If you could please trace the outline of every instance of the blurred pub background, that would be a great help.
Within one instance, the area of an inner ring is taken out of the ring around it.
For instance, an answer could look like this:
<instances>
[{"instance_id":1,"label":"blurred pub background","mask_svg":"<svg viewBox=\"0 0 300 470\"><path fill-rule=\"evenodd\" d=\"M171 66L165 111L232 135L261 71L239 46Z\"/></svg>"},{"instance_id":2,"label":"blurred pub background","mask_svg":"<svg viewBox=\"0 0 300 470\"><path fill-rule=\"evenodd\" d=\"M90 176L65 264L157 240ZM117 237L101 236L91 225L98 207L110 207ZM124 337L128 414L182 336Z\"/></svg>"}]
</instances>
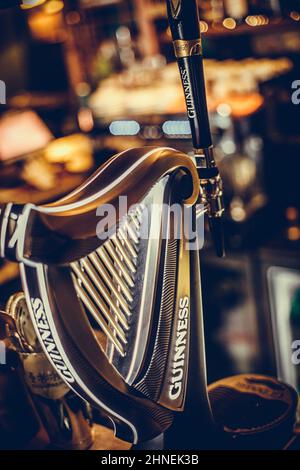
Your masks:
<instances>
[{"instance_id":1,"label":"blurred pub background","mask_svg":"<svg viewBox=\"0 0 300 470\"><path fill-rule=\"evenodd\" d=\"M202 275L209 384L222 377L240 373L254 372L276 375L300 389L300 378L291 362L292 342L300 337L300 182L300 0L201 0L199 4L203 39L209 108L218 162L224 179L226 208L225 225L227 256L223 261L215 258L208 233L202 256ZM76 187L103 162L120 150L147 145L176 147L188 153L192 150L189 127L185 114L185 107L166 18L165 2L158 0L47 0L38 7L24 11L17 9L0 11L0 79L6 84L6 103L0 104L0 204L10 201L43 203L54 200ZM0 261L0 302L3 310L10 295L21 289L17 265Z\"/></svg>"}]
</instances>

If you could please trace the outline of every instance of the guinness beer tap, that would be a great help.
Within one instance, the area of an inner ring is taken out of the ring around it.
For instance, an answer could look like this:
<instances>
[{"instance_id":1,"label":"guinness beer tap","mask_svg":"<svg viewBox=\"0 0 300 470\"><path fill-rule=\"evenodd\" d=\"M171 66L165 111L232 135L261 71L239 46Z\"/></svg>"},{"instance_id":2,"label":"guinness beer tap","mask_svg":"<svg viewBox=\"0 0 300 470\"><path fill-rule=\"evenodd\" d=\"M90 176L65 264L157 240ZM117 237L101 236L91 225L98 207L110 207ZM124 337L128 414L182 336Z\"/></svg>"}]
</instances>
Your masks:
<instances>
[{"instance_id":1,"label":"guinness beer tap","mask_svg":"<svg viewBox=\"0 0 300 470\"><path fill-rule=\"evenodd\" d=\"M210 227L216 250L217 256L224 257L224 246L222 224L222 218L224 210L223 201L222 180L215 162L208 113L203 65L202 44L200 30L199 14L196 0L167 0L169 22L173 39L174 48L180 72L186 102L187 112L191 128L195 159L200 179L201 191L200 201L206 208L209 218Z\"/></svg>"}]
</instances>

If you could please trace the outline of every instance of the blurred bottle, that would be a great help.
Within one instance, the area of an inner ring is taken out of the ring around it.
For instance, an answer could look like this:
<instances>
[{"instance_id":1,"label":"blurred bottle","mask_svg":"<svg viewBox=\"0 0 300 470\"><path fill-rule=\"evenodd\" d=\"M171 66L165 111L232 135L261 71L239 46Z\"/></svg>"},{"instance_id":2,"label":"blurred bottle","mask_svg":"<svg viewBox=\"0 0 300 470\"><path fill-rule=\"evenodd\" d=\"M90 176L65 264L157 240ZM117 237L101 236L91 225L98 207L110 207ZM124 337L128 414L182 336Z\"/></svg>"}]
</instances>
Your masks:
<instances>
[{"instance_id":1,"label":"blurred bottle","mask_svg":"<svg viewBox=\"0 0 300 470\"><path fill-rule=\"evenodd\" d=\"M56 449L70 449L83 450L88 448L93 444L90 407L85 402L73 393L56 372L42 350L32 324L28 310L24 293L17 293L10 298L7 305L7 312L15 320L16 331L20 341L18 347L16 348L23 365L25 382L31 392L34 403L50 439L50 447Z\"/></svg>"},{"instance_id":2,"label":"blurred bottle","mask_svg":"<svg viewBox=\"0 0 300 470\"><path fill-rule=\"evenodd\" d=\"M133 66L136 60L136 55L135 46L132 37L130 29L126 26L120 26L116 31L115 35L116 37L117 47L119 55L120 62L123 69L128 69Z\"/></svg>"},{"instance_id":3,"label":"blurred bottle","mask_svg":"<svg viewBox=\"0 0 300 470\"><path fill-rule=\"evenodd\" d=\"M263 15L270 16L277 15L281 13L281 8L279 0L249 0L249 14L252 15Z\"/></svg>"},{"instance_id":4,"label":"blurred bottle","mask_svg":"<svg viewBox=\"0 0 300 470\"><path fill-rule=\"evenodd\" d=\"M249 13L248 4L248 0L224 0L225 12L226 16L229 17L234 18L237 22L241 22L248 14Z\"/></svg>"},{"instance_id":5,"label":"blurred bottle","mask_svg":"<svg viewBox=\"0 0 300 470\"><path fill-rule=\"evenodd\" d=\"M204 20L210 22L222 22L225 16L225 13L224 4L223 0L202 0L199 4L200 12L200 16L201 20Z\"/></svg>"},{"instance_id":6,"label":"blurred bottle","mask_svg":"<svg viewBox=\"0 0 300 470\"><path fill-rule=\"evenodd\" d=\"M199 3L201 18L202 19L209 22L222 22L226 18L233 18L238 23L242 23L248 15L265 15L269 17L274 15L279 16L282 12L282 10L281 0L204 0ZM289 7L285 4L284 9L288 11L297 10L297 4L299 4L300 0L288 0L287 3L290 3ZM282 3L286 2L283 0Z\"/></svg>"}]
</instances>

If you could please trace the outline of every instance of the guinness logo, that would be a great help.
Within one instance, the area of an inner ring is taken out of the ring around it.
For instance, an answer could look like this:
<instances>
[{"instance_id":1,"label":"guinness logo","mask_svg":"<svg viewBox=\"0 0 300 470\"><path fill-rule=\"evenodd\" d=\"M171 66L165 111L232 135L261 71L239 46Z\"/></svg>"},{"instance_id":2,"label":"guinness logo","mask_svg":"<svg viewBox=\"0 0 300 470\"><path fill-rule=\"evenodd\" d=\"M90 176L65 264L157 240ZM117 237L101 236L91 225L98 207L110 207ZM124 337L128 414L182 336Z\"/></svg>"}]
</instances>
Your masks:
<instances>
[{"instance_id":1,"label":"guinness logo","mask_svg":"<svg viewBox=\"0 0 300 470\"><path fill-rule=\"evenodd\" d=\"M56 369L64 378L67 383L71 384L75 382L75 380L72 374L65 363L60 353L52 334L47 318L42 300L39 298L31 298L31 303L33 311L35 318L35 323L40 335L40 338L53 365Z\"/></svg>"},{"instance_id":2,"label":"guinness logo","mask_svg":"<svg viewBox=\"0 0 300 470\"><path fill-rule=\"evenodd\" d=\"M180 67L180 71L182 80L183 87L185 96L188 115L189 119L194 119L196 116L196 112L195 107L194 100L191 89L190 78L188 72L185 68Z\"/></svg>"},{"instance_id":3,"label":"guinness logo","mask_svg":"<svg viewBox=\"0 0 300 470\"><path fill-rule=\"evenodd\" d=\"M172 374L170 380L169 397L172 401L176 400L181 396L183 388L184 373L185 369L186 359L186 352L188 337L189 315L189 297L181 297L179 303L179 309L176 336L175 346L173 360Z\"/></svg>"}]
</instances>

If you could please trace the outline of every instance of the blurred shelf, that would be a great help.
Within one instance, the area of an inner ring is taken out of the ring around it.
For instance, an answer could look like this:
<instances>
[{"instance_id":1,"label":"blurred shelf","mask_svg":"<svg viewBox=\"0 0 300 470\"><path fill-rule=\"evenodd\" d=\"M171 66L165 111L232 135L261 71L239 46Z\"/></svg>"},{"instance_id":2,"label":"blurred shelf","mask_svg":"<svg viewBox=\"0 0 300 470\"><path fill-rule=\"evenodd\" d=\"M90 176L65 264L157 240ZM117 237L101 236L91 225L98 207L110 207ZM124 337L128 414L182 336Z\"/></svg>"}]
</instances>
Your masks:
<instances>
[{"instance_id":1,"label":"blurred shelf","mask_svg":"<svg viewBox=\"0 0 300 470\"><path fill-rule=\"evenodd\" d=\"M80 185L86 178L86 174L81 175L65 175L60 177L59 182L54 188L47 190L43 190L43 191L32 188L26 185L16 188L10 188L0 189L0 204L4 204L9 202L13 202L23 204L30 203L37 204L41 204L60 197L66 194L72 190Z\"/></svg>"},{"instance_id":2,"label":"blurred shelf","mask_svg":"<svg viewBox=\"0 0 300 470\"><path fill-rule=\"evenodd\" d=\"M68 93L55 93L49 92L45 93L31 92L27 92L16 95L9 99L8 104L9 107L15 109L26 109L30 108L37 109L45 109L50 110L59 108L63 108L69 104L70 100Z\"/></svg>"},{"instance_id":3,"label":"blurred shelf","mask_svg":"<svg viewBox=\"0 0 300 470\"><path fill-rule=\"evenodd\" d=\"M246 23L238 24L233 28L226 28L223 24L219 24L213 25L208 26L208 30L203 32L204 35L208 37L221 37L231 35L259 34L277 32L280 30L288 30L292 27L299 30L300 22L291 19L285 18L270 18L266 24L258 25L251 25Z\"/></svg>"},{"instance_id":4,"label":"blurred shelf","mask_svg":"<svg viewBox=\"0 0 300 470\"><path fill-rule=\"evenodd\" d=\"M288 18L270 18L266 24L252 26L246 23L236 24L232 23L232 27L228 28L221 23L213 24L209 24L205 22L201 22L202 36L209 38L221 38L230 36L245 35L267 34L282 31L289 31L291 30L300 31L300 21L296 21ZM164 42L171 43L171 36L168 29L161 35L160 39Z\"/></svg>"}]
</instances>

